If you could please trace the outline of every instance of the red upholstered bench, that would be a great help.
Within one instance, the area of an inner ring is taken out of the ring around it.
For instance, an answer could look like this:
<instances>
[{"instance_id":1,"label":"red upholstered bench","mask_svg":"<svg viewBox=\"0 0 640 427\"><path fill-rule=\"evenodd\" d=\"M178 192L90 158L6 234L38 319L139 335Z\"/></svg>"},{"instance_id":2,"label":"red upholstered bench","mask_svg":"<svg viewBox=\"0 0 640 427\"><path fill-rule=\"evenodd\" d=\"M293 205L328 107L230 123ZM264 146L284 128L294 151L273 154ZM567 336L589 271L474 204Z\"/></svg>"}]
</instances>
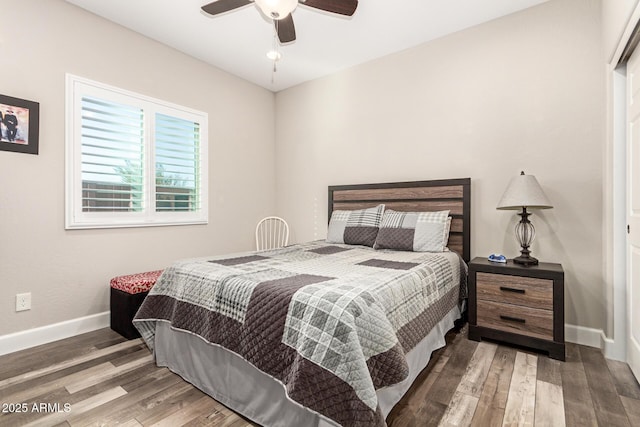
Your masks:
<instances>
[{"instance_id":1,"label":"red upholstered bench","mask_svg":"<svg viewBox=\"0 0 640 427\"><path fill-rule=\"evenodd\" d=\"M128 339L133 339L141 336L132 323L134 317L144 299L163 271L164 270L157 270L148 272L114 277L110 282L111 289L110 298L110 319L111 329L117 332Z\"/></svg>"}]
</instances>

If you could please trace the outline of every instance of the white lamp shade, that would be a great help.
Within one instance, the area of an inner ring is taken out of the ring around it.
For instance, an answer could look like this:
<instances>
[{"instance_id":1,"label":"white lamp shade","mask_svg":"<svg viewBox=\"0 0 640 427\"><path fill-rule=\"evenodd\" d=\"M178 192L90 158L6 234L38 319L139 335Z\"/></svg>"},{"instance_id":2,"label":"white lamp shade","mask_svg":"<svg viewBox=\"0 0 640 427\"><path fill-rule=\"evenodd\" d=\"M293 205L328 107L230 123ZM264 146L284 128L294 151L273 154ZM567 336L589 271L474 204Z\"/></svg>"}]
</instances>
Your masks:
<instances>
[{"instance_id":1,"label":"white lamp shade","mask_svg":"<svg viewBox=\"0 0 640 427\"><path fill-rule=\"evenodd\" d=\"M298 3L298 0L255 0L255 2L262 11L266 16L277 20L282 19L288 16L296 7Z\"/></svg>"},{"instance_id":2,"label":"white lamp shade","mask_svg":"<svg viewBox=\"0 0 640 427\"><path fill-rule=\"evenodd\" d=\"M522 207L538 209L547 209L553 207L536 179L534 175L525 175L523 171L521 174L516 177L512 178L499 203L496 209L521 209Z\"/></svg>"}]
</instances>

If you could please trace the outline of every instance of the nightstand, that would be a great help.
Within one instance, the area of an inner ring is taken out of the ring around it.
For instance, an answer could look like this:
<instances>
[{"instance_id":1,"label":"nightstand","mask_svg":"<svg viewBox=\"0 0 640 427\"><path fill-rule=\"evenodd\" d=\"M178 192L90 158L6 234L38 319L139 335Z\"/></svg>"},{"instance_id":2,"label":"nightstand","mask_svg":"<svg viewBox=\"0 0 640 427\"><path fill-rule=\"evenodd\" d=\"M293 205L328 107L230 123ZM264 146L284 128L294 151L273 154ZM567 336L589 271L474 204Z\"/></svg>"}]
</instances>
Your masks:
<instances>
[{"instance_id":1,"label":"nightstand","mask_svg":"<svg viewBox=\"0 0 640 427\"><path fill-rule=\"evenodd\" d=\"M491 262L484 258L477 257L469 263L469 338L478 341L484 338L506 342L547 352L551 358L565 361L564 318L564 274L561 264L539 262L539 265L526 267L515 264L510 260L505 264Z\"/></svg>"}]
</instances>

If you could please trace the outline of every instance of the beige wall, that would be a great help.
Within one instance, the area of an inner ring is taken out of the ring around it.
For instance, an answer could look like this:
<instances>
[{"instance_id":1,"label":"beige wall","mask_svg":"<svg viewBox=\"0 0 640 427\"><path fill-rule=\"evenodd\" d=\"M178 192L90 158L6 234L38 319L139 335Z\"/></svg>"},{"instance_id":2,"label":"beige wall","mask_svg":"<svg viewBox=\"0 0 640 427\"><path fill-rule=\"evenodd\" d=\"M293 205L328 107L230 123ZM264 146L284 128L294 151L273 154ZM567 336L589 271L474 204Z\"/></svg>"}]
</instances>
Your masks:
<instances>
[{"instance_id":1,"label":"beige wall","mask_svg":"<svg viewBox=\"0 0 640 427\"><path fill-rule=\"evenodd\" d=\"M562 262L566 273L566 321L570 324L603 329L606 322L605 290L603 285L602 190L602 160L605 126L605 83L599 0L556 0L348 70L276 94L277 211L291 223L297 241L326 237L328 185L337 184L472 177L472 256L484 256L497 251L513 257L519 252L512 230L517 220L516 213L494 209L510 178L523 170L536 176L555 207L551 210L535 212L532 218L539 234L531 250L541 261Z\"/></svg>"},{"instance_id":2,"label":"beige wall","mask_svg":"<svg viewBox=\"0 0 640 427\"><path fill-rule=\"evenodd\" d=\"M40 154L36 156L0 151L0 335L107 311L109 307L108 281L112 276L165 267L175 259L249 249L253 247L253 231L257 220L275 210L274 135L274 97L272 93L84 11L61 0L23 0L11 3L10 11L3 7L0 29L0 93L40 102ZM64 230L65 76L67 72L207 112L209 116L210 190L210 225L69 231ZM15 293L32 292L32 311L15 313Z\"/></svg>"},{"instance_id":3,"label":"beige wall","mask_svg":"<svg viewBox=\"0 0 640 427\"><path fill-rule=\"evenodd\" d=\"M473 190L472 255L481 256L500 251L511 257L519 252L512 230L516 220L515 214L494 210L508 180L522 169L537 176L556 208L533 215L539 235L532 252L542 260L561 262L566 270L566 323L606 330L606 308L602 266L602 149L605 117L604 72L601 58L607 54L637 0L602 9L598 0L557 0L282 92L273 94L61 1L24 0L12 3L11 17L0 24L0 93L41 102L40 155L36 156L0 151L0 335L109 310L107 279L116 275L164 267L174 259L252 248L252 230L257 219L276 210L290 221L295 242L326 236L326 185L407 180L471 177ZM64 74L68 72L208 112L210 132L210 225L107 230L64 231ZM14 313L15 293L33 293L33 310Z\"/></svg>"}]
</instances>

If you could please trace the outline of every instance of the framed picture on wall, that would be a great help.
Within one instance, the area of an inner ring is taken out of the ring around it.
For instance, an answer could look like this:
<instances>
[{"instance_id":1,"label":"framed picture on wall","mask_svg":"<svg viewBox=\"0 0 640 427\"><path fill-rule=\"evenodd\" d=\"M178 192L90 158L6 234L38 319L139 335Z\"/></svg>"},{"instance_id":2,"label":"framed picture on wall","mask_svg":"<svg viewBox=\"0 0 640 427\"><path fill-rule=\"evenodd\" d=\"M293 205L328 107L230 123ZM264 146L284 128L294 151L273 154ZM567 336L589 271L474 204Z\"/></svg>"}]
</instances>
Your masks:
<instances>
[{"instance_id":1,"label":"framed picture on wall","mask_svg":"<svg viewBox=\"0 0 640 427\"><path fill-rule=\"evenodd\" d=\"M39 126L39 103L4 95L0 95L0 150L18 152L32 154L38 154Z\"/></svg>"}]
</instances>

